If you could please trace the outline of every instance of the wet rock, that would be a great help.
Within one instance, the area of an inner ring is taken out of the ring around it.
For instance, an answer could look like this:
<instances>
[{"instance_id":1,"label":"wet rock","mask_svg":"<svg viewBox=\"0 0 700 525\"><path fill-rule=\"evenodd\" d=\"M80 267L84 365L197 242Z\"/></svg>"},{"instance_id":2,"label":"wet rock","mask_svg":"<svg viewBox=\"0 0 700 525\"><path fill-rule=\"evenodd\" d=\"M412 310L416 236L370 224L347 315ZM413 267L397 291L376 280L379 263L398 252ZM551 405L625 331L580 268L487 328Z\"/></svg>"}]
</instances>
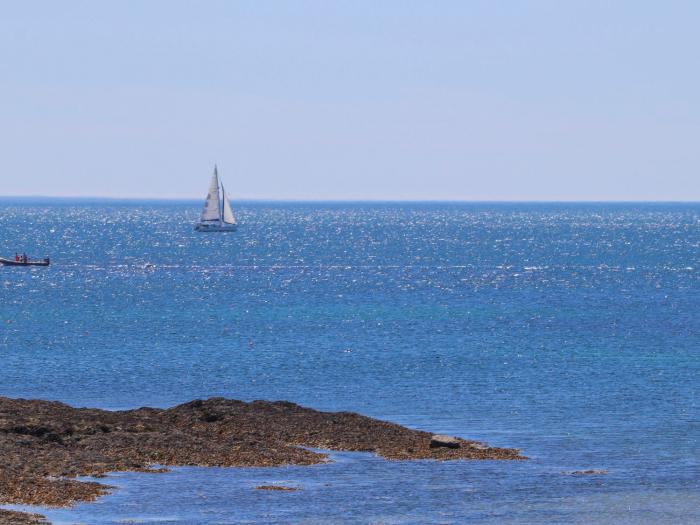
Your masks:
<instances>
[{"instance_id":1,"label":"wet rock","mask_svg":"<svg viewBox=\"0 0 700 525\"><path fill-rule=\"evenodd\" d=\"M91 501L109 492L111 487L98 483L71 479L81 476L102 476L115 471L153 472L154 468L176 466L256 467L290 465L310 465L327 461L327 455L308 449L372 452L388 460L525 459L514 449L467 446L470 442L447 436L438 436L348 412L325 413L286 402L255 401L250 403L220 398L194 401L165 410L148 408L114 412L85 408L77 409L61 403L36 400L0 398L0 504L26 504L62 506L81 501ZM11 523L4 513L0 524Z\"/></svg>"},{"instance_id":2,"label":"wet rock","mask_svg":"<svg viewBox=\"0 0 700 525\"><path fill-rule=\"evenodd\" d=\"M460 448L460 440L454 437L445 435L432 435L430 442L430 448L438 448L442 447L454 449Z\"/></svg>"},{"instance_id":3,"label":"wet rock","mask_svg":"<svg viewBox=\"0 0 700 525\"><path fill-rule=\"evenodd\" d=\"M300 490L296 487L291 487L279 485L261 485L256 487L256 489L260 490L277 491L295 491Z\"/></svg>"},{"instance_id":4,"label":"wet rock","mask_svg":"<svg viewBox=\"0 0 700 525\"><path fill-rule=\"evenodd\" d=\"M605 475L609 473L609 470L599 469L589 469L587 470L583 470L565 471L561 474L576 476L589 475Z\"/></svg>"},{"instance_id":5,"label":"wet rock","mask_svg":"<svg viewBox=\"0 0 700 525\"><path fill-rule=\"evenodd\" d=\"M0 509L0 525L47 525L50 523L42 516L37 514L33 514Z\"/></svg>"}]
</instances>

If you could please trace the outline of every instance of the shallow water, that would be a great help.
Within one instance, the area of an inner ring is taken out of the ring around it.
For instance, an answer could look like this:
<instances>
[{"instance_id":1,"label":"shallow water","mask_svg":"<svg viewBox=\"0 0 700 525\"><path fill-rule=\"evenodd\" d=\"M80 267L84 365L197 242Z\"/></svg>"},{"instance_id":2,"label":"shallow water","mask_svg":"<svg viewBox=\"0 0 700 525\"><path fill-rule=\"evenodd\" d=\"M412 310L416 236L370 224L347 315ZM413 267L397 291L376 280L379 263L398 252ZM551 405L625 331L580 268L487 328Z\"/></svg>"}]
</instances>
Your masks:
<instances>
[{"instance_id":1,"label":"shallow water","mask_svg":"<svg viewBox=\"0 0 700 525\"><path fill-rule=\"evenodd\" d=\"M172 519L187 523L263 522L496 523L700 523L700 409L696 400L700 379L700 205L542 204L247 204L239 207L242 228L234 234L203 234L192 231L199 203L72 202L0 200L0 244L10 257L17 250L53 257L51 268L0 268L0 396L58 399L75 405L111 408L170 405L195 398L218 395L240 399L285 399L323 410L350 410L411 426L523 449L530 462L389 463L367 455L341 454L337 463L309 468L258 469L179 469L163 475L121 474L107 480L122 488L96 503L47 514L58 522L112 523L130 519ZM303 490L292 493L256 491L253 485L289 479ZM604 476L566 476L562 470L607 469Z\"/></svg>"}]
</instances>

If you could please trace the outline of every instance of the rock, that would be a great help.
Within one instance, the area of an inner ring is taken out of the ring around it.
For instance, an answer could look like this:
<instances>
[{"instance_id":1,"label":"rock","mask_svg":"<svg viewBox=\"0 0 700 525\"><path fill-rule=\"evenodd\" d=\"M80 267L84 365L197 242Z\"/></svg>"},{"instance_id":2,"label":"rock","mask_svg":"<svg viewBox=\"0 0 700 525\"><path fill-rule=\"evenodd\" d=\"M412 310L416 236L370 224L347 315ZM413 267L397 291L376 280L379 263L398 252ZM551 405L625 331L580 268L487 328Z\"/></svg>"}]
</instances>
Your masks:
<instances>
[{"instance_id":1,"label":"rock","mask_svg":"<svg viewBox=\"0 0 700 525\"><path fill-rule=\"evenodd\" d=\"M4 525L50 525L42 515L0 509L0 522Z\"/></svg>"},{"instance_id":2,"label":"rock","mask_svg":"<svg viewBox=\"0 0 700 525\"><path fill-rule=\"evenodd\" d=\"M0 397L0 503L59 506L94 500L110 492L113 488L93 481L84 481L75 478L104 475L116 471L158 472L177 465L196 465L204 467L267 467L287 465L310 465L328 462L328 456L312 449L370 452L390 460L524 459L517 450L501 448L475 449L466 441L453 437L436 435L348 412L321 412L287 402L254 401L250 403L220 398L194 401L168 409L141 408L116 412L84 408L73 408L63 403ZM37 517L10 515L0 510L0 524L13 523L21 519L37 521ZM259 490L290 490L295 488L271 484Z\"/></svg>"},{"instance_id":3,"label":"rock","mask_svg":"<svg viewBox=\"0 0 700 525\"><path fill-rule=\"evenodd\" d=\"M258 486L255 488L259 490L278 491L295 491L300 490L296 487L291 487L279 485L260 485L262 486Z\"/></svg>"},{"instance_id":4,"label":"rock","mask_svg":"<svg viewBox=\"0 0 700 525\"><path fill-rule=\"evenodd\" d=\"M578 476L583 475L604 475L609 473L609 471L601 469L588 469L590 470L585 470L565 471L561 474Z\"/></svg>"},{"instance_id":5,"label":"rock","mask_svg":"<svg viewBox=\"0 0 700 525\"><path fill-rule=\"evenodd\" d=\"M430 443L430 448L437 448L441 447L452 448L460 448L460 440L454 437L445 435L432 435Z\"/></svg>"}]
</instances>

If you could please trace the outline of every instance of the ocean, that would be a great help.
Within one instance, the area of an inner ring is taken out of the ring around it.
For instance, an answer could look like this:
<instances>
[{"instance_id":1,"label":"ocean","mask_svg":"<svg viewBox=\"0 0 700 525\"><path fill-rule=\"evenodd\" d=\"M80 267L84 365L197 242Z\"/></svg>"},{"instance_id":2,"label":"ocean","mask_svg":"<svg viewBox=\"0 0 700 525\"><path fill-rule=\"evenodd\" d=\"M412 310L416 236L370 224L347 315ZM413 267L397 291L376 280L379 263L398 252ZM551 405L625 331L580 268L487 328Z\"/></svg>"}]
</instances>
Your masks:
<instances>
[{"instance_id":1,"label":"ocean","mask_svg":"<svg viewBox=\"0 0 700 525\"><path fill-rule=\"evenodd\" d=\"M53 260L50 268L0 268L0 396L60 400L74 405L118 409L146 406L166 407L193 399L217 396L246 400L287 400L321 410L352 411L412 427L521 449L529 461L390 462L362 453L333 453L333 463L308 467L219 469L179 468L164 474L118 473L101 481L118 487L110 496L69 509L36 509L56 523L273 523L700 524L700 204L370 203L233 203L241 225L235 234L194 233L200 202L7 199L0 200L0 256L13 257L16 251ZM302 488L297 492L264 492L254 486L284 482ZM576 470L605 470L605 475L570 475Z\"/></svg>"}]
</instances>

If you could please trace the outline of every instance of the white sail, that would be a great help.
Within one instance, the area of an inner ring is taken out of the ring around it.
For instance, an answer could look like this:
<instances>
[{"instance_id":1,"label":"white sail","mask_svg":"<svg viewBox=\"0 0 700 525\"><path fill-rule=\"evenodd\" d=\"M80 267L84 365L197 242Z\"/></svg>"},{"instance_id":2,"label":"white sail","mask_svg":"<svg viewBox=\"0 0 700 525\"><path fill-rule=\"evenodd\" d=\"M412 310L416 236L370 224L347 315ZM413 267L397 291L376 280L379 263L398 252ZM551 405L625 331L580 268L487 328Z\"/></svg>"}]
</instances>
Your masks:
<instances>
[{"instance_id":1,"label":"white sail","mask_svg":"<svg viewBox=\"0 0 700 525\"><path fill-rule=\"evenodd\" d=\"M223 222L229 224L236 224L236 221L229 203L228 196L222 184L221 189L222 189L223 211Z\"/></svg>"},{"instance_id":2,"label":"white sail","mask_svg":"<svg viewBox=\"0 0 700 525\"><path fill-rule=\"evenodd\" d=\"M202 213L201 218L202 222L206 221L221 220L218 173L216 167L212 176L209 190Z\"/></svg>"}]
</instances>

